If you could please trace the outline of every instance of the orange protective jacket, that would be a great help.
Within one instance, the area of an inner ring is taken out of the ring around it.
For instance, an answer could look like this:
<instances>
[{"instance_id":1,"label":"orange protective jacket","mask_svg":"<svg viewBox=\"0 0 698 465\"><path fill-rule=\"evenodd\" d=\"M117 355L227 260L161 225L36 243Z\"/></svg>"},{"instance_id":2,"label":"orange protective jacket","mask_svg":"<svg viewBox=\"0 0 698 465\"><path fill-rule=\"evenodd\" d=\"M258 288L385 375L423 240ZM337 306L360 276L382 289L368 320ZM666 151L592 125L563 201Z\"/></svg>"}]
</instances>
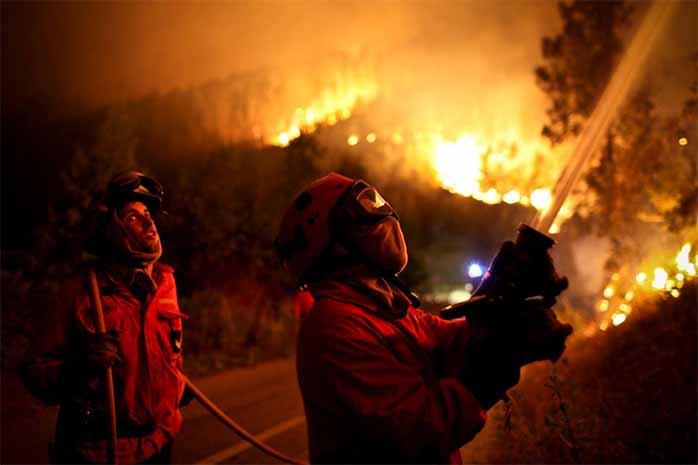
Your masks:
<instances>
[{"instance_id":1,"label":"orange protective jacket","mask_svg":"<svg viewBox=\"0 0 698 465\"><path fill-rule=\"evenodd\" d=\"M182 422L179 404L185 385L181 372L182 319L187 317L179 310L173 269L157 262L152 273L158 288L141 303L126 286L101 270L97 273L102 299L106 330L118 332L121 363L113 367L117 415L117 462L122 465L142 462L155 454L179 432ZM95 314L90 302L90 289L86 275L68 283L63 290L43 335L37 342L33 354L23 368L24 381L31 392L48 404L60 404L56 433L54 461L105 463L108 437L102 380L99 374L85 372L80 364L79 341L82 334L95 331Z\"/></svg>"},{"instance_id":2,"label":"orange protective jacket","mask_svg":"<svg viewBox=\"0 0 698 465\"><path fill-rule=\"evenodd\" d=\"M312 463L461 463L459 448L472 439L484 425L486 414L476 399L457 378L456 374L462 365L469 328L465 319L447 321L409 306L406 316L391 320L382 315L372 298L340 282L326 282L311 288L316 304L300 328L297 355L297 371L307 419L310 458Z\"/></svg>"}]
</instances>

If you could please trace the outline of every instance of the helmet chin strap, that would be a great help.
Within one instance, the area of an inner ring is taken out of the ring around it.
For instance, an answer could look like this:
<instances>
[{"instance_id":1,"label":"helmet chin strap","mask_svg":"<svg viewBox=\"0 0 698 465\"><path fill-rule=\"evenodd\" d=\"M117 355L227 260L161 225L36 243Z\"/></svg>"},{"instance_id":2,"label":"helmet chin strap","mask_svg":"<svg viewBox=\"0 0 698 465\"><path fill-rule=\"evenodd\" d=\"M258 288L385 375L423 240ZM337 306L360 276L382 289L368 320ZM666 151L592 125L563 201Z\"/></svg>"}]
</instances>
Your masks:
<instances>
[{"instance_id":1,"label":"helmet chin strap","mask_svg":"<svg viewBox=\"0 0 698 465\"><path fill-rule=\"evenodd\" d=\"M335 238L330 245L331 250L336 251L338 245L344 253L345 252L347 257L352 256L359 258L351 263L360 262L372 268L377 268L379 271L379 276L385 279L388 283L396 288L404 294L409 299L412 306L416 308L421 307L421 300L396 274L387 272L382 270L369 260L361 255L352 244L340 238Z\"/></svg>"},{"instance_id":2,"label":"helmet chin strap","mask_svg":"<svg viewBox=\"0 0 698 465\"><path fill-rule=\"evenodd\" d=\"M421 301L417 295L413 292L411 290L397 275L385 273L383 276L388 282L399 290L408 297L413 307L417 308L421 306Z\"/></svg>"}]
</instances>

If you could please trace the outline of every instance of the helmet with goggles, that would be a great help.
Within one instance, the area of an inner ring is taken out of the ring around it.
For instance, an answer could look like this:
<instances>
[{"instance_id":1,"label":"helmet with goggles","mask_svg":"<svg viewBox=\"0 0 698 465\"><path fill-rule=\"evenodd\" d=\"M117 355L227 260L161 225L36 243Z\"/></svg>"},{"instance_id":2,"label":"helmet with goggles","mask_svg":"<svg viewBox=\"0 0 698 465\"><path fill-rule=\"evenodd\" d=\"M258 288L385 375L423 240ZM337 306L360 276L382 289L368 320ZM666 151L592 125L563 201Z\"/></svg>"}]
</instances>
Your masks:
<instances>
[{"instance_id":1,"label":"helmet with goggles","mask_svg":"<svg viewBox=\"0 0 698 465\"><path fill-rule=\"evenodd\" d=\"M275 244L276 251L292 278L301 283L306 274L318 261L331 244L335 234L335 229L341 225L360 223L371 224L389 216L397 216L392 208L380 195L376 189L364 181L354 179L335 173L330 173L312 183L298 195L288 208L283 216Z\"/></svg>"},{"instance_id":2,"label":"helmet with goggles","mask_svg":"<svg viewBox=\"0 0 698 465\"><path fill-rule=\"evenodd\" d=\"M129 201L140 201L144 203L153 214L160 209L164 192L162 185L153 178L149 177L138 171L127 171L116 175L110 181L107 188L105 200L106 204L109 209L117 208Z\"/></svg>"},{"instance_id":3,"label":"helmet with goggles","mask_svg":"<svg viewBox=\"0 0 698 465\"><path fill-rule=\"evenodd\" d=\"M332 212L331 223L334 227L340 228L345 225L354 224L373 224L387 217L392 216L397 218L397 214L390 205L373 186L362 180L355 180L344 195L336 202L336 206Z\"/></svg>"}]
</instances>

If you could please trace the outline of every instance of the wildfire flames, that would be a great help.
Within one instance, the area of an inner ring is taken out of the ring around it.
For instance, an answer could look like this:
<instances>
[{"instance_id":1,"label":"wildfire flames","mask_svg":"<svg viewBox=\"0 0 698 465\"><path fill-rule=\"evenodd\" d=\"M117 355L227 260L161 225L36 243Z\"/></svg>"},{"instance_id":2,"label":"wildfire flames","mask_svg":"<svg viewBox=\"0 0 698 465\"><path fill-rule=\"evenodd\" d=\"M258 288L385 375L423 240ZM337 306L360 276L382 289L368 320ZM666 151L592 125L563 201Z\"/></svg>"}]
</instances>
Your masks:
<instances>
[{"instance_id":1,"label":"wildfire flames","mask_svg":"<svg viewBox=\"0 0 698 465\"><path fill-rule=\"evenodd\" d=\"M527 191L516 187L517 174L521 174L521 165L532 165L536 154L539 153L540 147L525 145L513 156L496 147L488 146L469 134L463 134L455 142L441 139L437 137L434 149L434 167L443 186L453 192L491 204L505 203L512 204L531 205L539 211L544 211L551 205L552 199L551 189L544 186L531 188ZM556 222L548 231L553 234L559 232L559 226ZM492 179L497 180L501 190L492 185ZM563 208L562 217L569 217L569 211Z\"/></svg>"},{"instance_id":2,"label":"wildfire flames","mask_svg":"<svg viewBox=\"0 0 698 465\"><path fill-rule=\"evenodd\" d=\"M530 205L542 213L550 206L552 200L551 189L564 157L551 157L547 146L541 140L524 137L514 128L502 128L503 135L494 141L485 139L476 128L455 133L460 135L455 138L448 137L440 125L437 129L413 128L371 130L363 133L349 132L344 135L346 144L351 147L364 143L372 144L378 141L399 145L411 159L423 161L441 186L453 192L490 204L500 203ZM290 116L276 125L276 130L267 131L266 143L284 147L303 133L312 133L321 125L332 126L351 117L360 103L370 103L379 96L379 86L370 73L356 73L338 79L331 87L324 90L307 105L295 108ZM558 221L548 231L553 234L559 232L559 224L572 213L566 205L560 213ZM448 135L455 132L449 129Z\"/></svg>"},{"instance_id":3,"label":"wildfire flames","mask_svg":"<svg viewBox=\"0 0 698 465\"><path fill-rule=\"evenodd\" d=\"M325 76L324 85L311 95L296 95L295 97L309 101L307 105L295 107L287 118L277 121L273 129L266 131L265 142L282 147L288 146L291 141L299 137L303 133L311 133L316 130L319 125L334 125L339 121L349 119L357 105L362 102L372 102L378 94L378 85L375 78L372 66L368 64L354 63L345 63L341 65L336 65L324 70L315 69L317 75Z\"/></svg>"},{"instance_id":4,"label":"wildfire flames","mask_svg":"<svg viewBox=\"0 0 698 465\"><path fill-rule=\"evenodd\" d=\"M552 187L566 160L570 147L558 147L554 155L544 141L536 136L527 136L515 128L505 128L495 137L484 137L487 131L472 127L464 131L456 131L433 124L416 125L409 128L372 127L358 132L356 125L348 126L342 137L347 146L361 151L362 144L382 143L397 146L415 163L426 162L438 184L452 192L489 204L518 204L535 208L539 213L543 213L552 206ZM623 324L633 312L633 301L659 293L678 298L686 281L696 279L698 256L691 263L690 256L692 245L686 242L677 254L673 264L665 266L652 266L633 274L623 270L612 275L596 305L597 313L601 318L584 332L588 335ZM379 86L373 78L353 80L345 79L323 92L308 105L296 108L289 118L279 123L266 140L273 145L286 146L303 133L311 133L322 125L331 126L354 115L358 105L376 100L379 94ZM548 231L551 235L558 233L563 222L572 215L574 199L562 205L556 221ZM471 294L467 288L456 296L449 296L449 300L466 300ZM684 137L678 144L687 144Z\"/></svg>"},{"instance_id":5,"label":"wildfire flames","mask_svg":"<svg viewBox=\"0 0 698 465\"><path fill-rule=\"evenodd\" d=\"M624 280L619 272L614 273L603 291L603 295L597 303L597 311L602 315L597 327L604 332L611 326L618 326L624 323L633 310L632 301L652 295L662 294L678 298L685 283L695 279L697 275L698 259L698 254L694 254L692 262L690 256L693 245L685 242L676 256L673 264L665 267L659 266L651 266ZM595 326L590 326L585 333L588 337L595 333Z\"/></svg>"},{"instance_id":6,"label":"wildfire flames","mask_svg":"<svg viewBox=\"0 0 698 465\"><path fill-rule=\"evenodd\" d=\"M272 137L269 143L284 147L300 136L302 132L311 133L321 124L333 125L340 121L350 118L354 107L361 101L370 101L375 98L377 89L374 83L370 81L353 86L331 90L326 90L321 97L306 107L298 107L288 121L279 123L282 129L279 133Z\"/></svg>"}]
</instances>

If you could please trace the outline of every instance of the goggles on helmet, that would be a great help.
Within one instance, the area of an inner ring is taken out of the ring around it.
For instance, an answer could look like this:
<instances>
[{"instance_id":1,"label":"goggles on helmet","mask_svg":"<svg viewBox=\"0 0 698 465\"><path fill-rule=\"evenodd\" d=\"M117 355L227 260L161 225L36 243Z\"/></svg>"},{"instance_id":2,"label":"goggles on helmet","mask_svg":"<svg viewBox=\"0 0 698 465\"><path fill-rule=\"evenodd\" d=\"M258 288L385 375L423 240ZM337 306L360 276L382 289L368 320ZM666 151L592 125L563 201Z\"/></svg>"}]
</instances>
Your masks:
<instances>
[{"instance_id":1,"label":"goggles on helmet","mask_svg":"<svg viewBox=\"0 0 698 465\"><path fill-rule=\"evenodd\" d=\"M164 194L164 190L162 186L159 182L152 178L136 172L129 172L117 177L110 182L110 191L116 194L121 193L138 192L162 197Z\"/></svg>"},{"instance_id":2,"label":"goggles on helmet","mask_svg":"<svg viewBox=\"0 0 698 465\"><path fill-rule=\"evenodd\" d=\"M376 188L361 180L356 180L338 203L335 213L335 219L341 224L345 224L348 222L371 223L375 223L387 217L392 216L397 218L397 214L389 204L380 194Z\"/></svg>"},{"instance_id":3,"label":"goggles on helmet","mask_svg":"<svg viewBox=\"0 0 698 465\"><path fill-rule=\"evenodd\" d=\"M164 192L162 185L154 179L136 171L129 171L116 176L110 182L107 191L107 202L112 205L129 198L140 199L151 203L155 209L159 208Z\"/></svg>"}]
</instances>

